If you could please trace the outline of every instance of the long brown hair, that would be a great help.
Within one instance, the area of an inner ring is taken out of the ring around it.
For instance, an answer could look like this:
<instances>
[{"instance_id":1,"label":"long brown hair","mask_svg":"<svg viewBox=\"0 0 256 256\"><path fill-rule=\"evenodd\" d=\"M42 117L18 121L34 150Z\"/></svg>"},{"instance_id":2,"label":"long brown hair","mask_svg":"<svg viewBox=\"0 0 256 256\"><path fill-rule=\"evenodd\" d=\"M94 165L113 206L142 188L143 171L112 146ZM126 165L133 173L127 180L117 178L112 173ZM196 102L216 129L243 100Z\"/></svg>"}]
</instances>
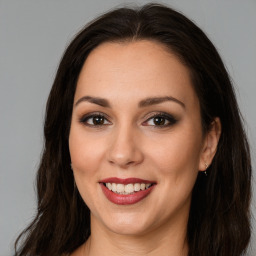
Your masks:
<instances>
[{"instance_id":1,"label":"long brown hair","mask_svg":"<svg viewBox=\"0 0 256 256\"><path fill-rule=\"evenodd\" d=\"M219 117L222 125L222 131L216 155L209 169L207 177L200 173L194 186L187 233L187 238L189 246L189 256L239 256L245 252L250 238L250 218L249 209L251 194L251 165L249 149L232 85L227 72L217 51L205 34L192 22L179 12L165 6L157 4L148 4L138 9L120 8L103 15L89 24L75 37L66 50L60 63L47 103L44 130L45 141L43 153L37 175L37 214L32 223L21 233L15 244L15 256L34 255L60 255L64 253L70 253L87 240L90 234L90 211L81 198L74 185L73 175L70 166L70 158L68 142L74 94L79 73L87 57L94 48L104 42L138 40L144 39L158 42L164 45L182 61L190 70L192 82L200 103L203 131L207 132L211 123L215 117Z\"/></svg>"}]
</instances>

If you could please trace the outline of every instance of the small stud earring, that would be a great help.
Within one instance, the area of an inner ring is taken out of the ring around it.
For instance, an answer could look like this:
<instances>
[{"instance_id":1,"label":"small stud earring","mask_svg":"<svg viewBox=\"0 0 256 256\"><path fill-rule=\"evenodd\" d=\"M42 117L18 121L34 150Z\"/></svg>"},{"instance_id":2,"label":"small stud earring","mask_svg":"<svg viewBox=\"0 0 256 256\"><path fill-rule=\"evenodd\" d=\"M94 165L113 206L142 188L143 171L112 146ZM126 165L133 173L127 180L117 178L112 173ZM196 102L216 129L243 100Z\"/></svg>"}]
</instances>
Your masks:
<instances>
[{"instance_id":1,"label":"small stud earring","mask_svg":"<svg viewBox=\"0 0 256 256\"><path fill-rule=\"evenodd\" d=\"M204 173L206 177L207 175L207 173L208 165L209 164L205 163L205 170Z\"/></svg>"}]
</instances>

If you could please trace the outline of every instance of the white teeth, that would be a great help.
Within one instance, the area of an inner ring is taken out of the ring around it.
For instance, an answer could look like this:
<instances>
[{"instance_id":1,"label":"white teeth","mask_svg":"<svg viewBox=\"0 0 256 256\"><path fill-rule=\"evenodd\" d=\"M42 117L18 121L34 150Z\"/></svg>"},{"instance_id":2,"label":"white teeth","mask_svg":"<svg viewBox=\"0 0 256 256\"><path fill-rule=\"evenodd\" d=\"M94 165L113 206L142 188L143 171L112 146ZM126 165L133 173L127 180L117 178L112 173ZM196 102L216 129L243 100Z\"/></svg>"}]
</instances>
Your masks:
<instances>
[{"instance_id":1,"label":"white teeth","mask_svg":"<svg viewBox=\"0 0 256 256\"><path fill-rule=\"evenodd\" d=\"M108 189L116 193L121 194L133 194L135 192L139 192L137 191L148 189L153 184L147 183L149 184L142 183L138 183L132 184L132 183L124 185L125 184L111 183L107 183L105 184Z\"/></svg>"},{"instance_id":2,"label":"white teeth","mask_svg":"<svg viewBox=\"0 0 256 256\"><path fill-rule=\"evenodd\" d=\"M110 190L112 189L112 184L110 183L106 183L107 188Z\"/></svg>"},{"instance_id":3,"label":"white teeth","mask_svg":"<svg viewBox=\"0 0 256 256\"><path fill-rule=\"evenodd\" d=\"M110 189L114 192L117 192L116 183L112 183L112 188Z\"/></svg>"},{"instance_id":4,"label":"white teeth","mask_svg":"<svg viewBox=\"0 0 256 256\"><path fill-rule=\"evenodd\" d=\"M146 189L148 189L149 188L151 184L146 184Z\"/></svg>"},{"instance_id":5,"label":"white teeth","mask_svg":"<svg viewBox=\"0 0 256 256\"><path fill-rule=\"evenodd\" d=\"M145 190L146 185L143 183L141 185L141 190Z\"/></svg>"},{"instance_id":6,"label":"white teeth","mask_svg":"<svg viewBox=\"0 0 256 256\"><path fill-rule=\"evenodd\" d=\"M125 185L125 191L126 193L130 193L134 192L134 188L133 184L129 184Z\"/></svg>"},{"instance_id":7,"label":"white teeth","mask_svg":"<svg viewBox=\"0 0 256 256\"><path fill-rule=\"evenodd\" d=\"M117 187L117 192L119 193L123 193L124 191L124 185L122 184L117 184L116 189Z\"/></svg>"},{"instance_id":8,"label":"white teeth","mask_svg":"<svg viewBox=\"0 0 256 256\"><path fill-rule=\"evenodd\" d=\"M140 191L141 185L139 183L135 183L137 184L134 184L134 191L137 191L135 192Z\"/></svg>"}]
</instances>

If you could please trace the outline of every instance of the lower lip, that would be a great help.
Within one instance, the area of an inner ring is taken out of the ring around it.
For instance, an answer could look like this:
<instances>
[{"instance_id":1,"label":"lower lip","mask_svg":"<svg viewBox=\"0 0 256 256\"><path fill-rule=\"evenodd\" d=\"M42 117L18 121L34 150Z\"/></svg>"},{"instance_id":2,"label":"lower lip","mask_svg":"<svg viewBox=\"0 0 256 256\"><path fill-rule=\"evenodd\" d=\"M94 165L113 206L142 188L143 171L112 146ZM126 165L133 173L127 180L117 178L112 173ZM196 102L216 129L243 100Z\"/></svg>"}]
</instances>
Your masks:
<instances>
[{"instance_id":1,"label":"lower lip","mask_svg":"<svg viewBox=\"0 0 256 256\"><path fill-rule=\"evenodd\" d=\"M153 185L149 188L144 190L141 190L132 194L124 195L115 193L110 190L102 183L100 183L102 189L104 193L108 200L115 204L120 205L127 205L134 204L142 200L150 194L153 189L155 185Z\"/></svg>"}]
</instances>

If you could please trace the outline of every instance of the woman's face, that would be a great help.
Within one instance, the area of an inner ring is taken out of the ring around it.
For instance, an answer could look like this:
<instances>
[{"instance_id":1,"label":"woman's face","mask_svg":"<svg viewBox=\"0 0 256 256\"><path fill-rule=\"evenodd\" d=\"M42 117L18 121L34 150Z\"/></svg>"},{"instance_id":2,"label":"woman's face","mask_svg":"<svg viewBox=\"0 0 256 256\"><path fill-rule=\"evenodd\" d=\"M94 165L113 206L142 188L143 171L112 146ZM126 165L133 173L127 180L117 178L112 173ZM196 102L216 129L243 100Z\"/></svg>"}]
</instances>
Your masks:
<instances>
[{"instance_id":1,"label":"woman's face","mask_svg":"<svg viewBox=\"0 0 256 256\"><path fill-rule=\"evenodd\" d=\"M188 69L181 63L177 57L169 52L161 45L154 42L144 40L135 42L117 43L104 43L92 51L85 62L79 77L75 94L69 142L70 151L75 180L79 191L83 199L90 209L92 222L108 230L121 234L141 234L174 225L186 224L190 206L191 192L199 170L204 169L206 140L202 133L199 103L198 99L192 87Z\"/></svg>"}]
</instances>

